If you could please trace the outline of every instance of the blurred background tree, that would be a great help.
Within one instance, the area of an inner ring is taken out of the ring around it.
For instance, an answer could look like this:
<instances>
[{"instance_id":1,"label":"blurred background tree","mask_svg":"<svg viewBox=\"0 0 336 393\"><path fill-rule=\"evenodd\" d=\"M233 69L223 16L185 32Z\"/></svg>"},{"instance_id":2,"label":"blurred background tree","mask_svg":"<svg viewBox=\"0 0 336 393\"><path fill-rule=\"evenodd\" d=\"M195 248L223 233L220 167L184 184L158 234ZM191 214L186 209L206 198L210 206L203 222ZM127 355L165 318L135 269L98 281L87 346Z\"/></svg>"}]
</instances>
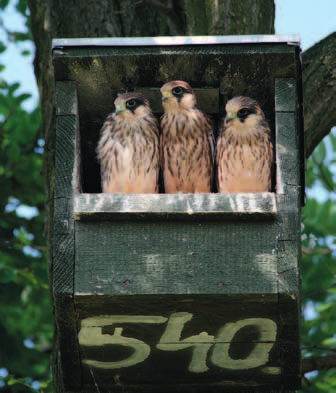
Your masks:
<instances>
[{"instance_id":1,"label":"blurred background tree","mask_svg":"<svg viewBox=\"0 0 336 393\"><path fill-rule=\"evenodd\" d=\"M38 389L49 384L50 378L49 366L53 331L53 317L48 282L47 268L46 241L44 233L45 202L44 191L44 183L42 174L43 132L40 126L41 122L40 110L37 106L32 110L25 109L24 105L30 97L30 94L19 93L20 83L8 83L3 77L5 66L0 60L0 235L0 390L5 391L29 391L34 387ZM15 43L18 48L22 47L22 56L30 55L23 44L32 40L29 15L26 1L19 1L16 6L16 12L22 15L25 22L24 31L8 31L1 17L0 24L0 52L4 53L10 43ZM0 1L1 12L7 7L9 1Z\"/></svg>"},{"instance_id":2,"label":"blurred background tree","mask_svg":"<svg viewBox=\"0 0 336 393\"><path fill-rule=\"evenodd\" d=\"M47 236L52 236L53 154L54 150L53 83L50 46L52 38L74 37L211 34L274 34L274 2L270 0L244 0L244 7L232 1L228 13L224 13L225 6L231 3L226 0L216 1L217 9L213 7L212 0L202 2L186 0L157 1L153 0L112 2L107 0L79 2L44 0L28 0L29 8L26 0L0 0L0 13L15 3L16 12L22 16L25 24L23 31L9 31L0 18L0 53L4 53L11 42L20 48L22 43L35 40L36 50L35 68L42 105L31 110L24 106L30 95L19 93L20 83L9 83L3 78L4 64L0 64L0 307L0 390L4 392L53 391L50 369L53 328L52 306L48 286L48 255L51 267L52 244L48 250L44 229L45 216ZM306 117L307 193L306 207L302 211L302 257L303 295L302 339L304 382L302 391L318 393L336 391L336 248L335 244L336 226L335 186L336 170L336 132L329 131L336 123L335 93L336 79L336 35L332 34L320 43L315 45L303 54L303 74ZM27 49L22 49L22 56L28 56ZM46 194L43 180L43 173L46 181Z\"/></svg>"}]
</instances>

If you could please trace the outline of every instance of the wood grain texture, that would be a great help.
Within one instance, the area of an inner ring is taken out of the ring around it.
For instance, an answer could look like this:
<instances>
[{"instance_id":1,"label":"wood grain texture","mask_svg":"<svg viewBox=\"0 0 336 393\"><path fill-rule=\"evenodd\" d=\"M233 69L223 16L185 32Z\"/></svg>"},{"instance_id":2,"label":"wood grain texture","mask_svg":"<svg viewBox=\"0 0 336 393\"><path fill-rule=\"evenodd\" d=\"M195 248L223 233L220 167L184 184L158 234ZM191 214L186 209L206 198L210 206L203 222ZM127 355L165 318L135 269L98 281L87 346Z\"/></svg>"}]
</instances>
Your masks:
<instances>
[{"instance_id":1,"label":"wood grain texture","mask_svg":"<svg viewBox=\"0 0 336 393\"><path fill-rule=\"evenodd\" d=\"M167 221L163 219L159 221L137 220L102 222L76 222L76 230L75 295L84 293L114 295L120 294L131 295L139 294L208 293L278 293L276 244L277 224L262 222L241 222L229 221L223 225L220 221L210 222Z\"/></svg>"},{"instance_id":2,"label":"wood grain texture","mask_svg":"<svg viewBox=\"0 0 336 393\"><path fill-rule=\"evenodd\" d=\"M55 94L56 115L77 115L78 107L76 86L75 82L57 82Z\"/></svg>"},{"instance_id":3,"label":"wood grain texture","mask_svg":"<svg viewBox=\"0 0 336 393\"><path fill-rule=\"evenodd\" d=\"M283 195L286 185L296 186L300 186L300 163L299 158L300 154L298 145L295 113L291 112L285 113L281 112L277 112L276 115L277 139L276 148L276 162L277 184L277 192Z\"/></svg>"},{"instance_id":4,"label":"wood grain texture","mask_svg":"<svg viewBox=\"0 0 336 393\"><path fill-rule=\"evenodd\" d=\"M74 252L74 230L73 197L76 191L79 187L79 170L78 166L79 162L78 127L78 111L76 87L74 83L68 82L56 83L56 90L57 100L56 105L57 117L56 122L57 134L56 138L55 181L54 224L54 252L53 256L54 288L55 293L65 293L69 295L73 295L73 274Z\"/></svg>"},{"instance_id":5,"label":"wood grain texture","mask_svg":"<svg viewBox=\"0 0 336 393\"><path fill-rule=\"evenodd\" d=\"M201 216L199 215L220 215L225 220L225 216L245 219L248 217L253 219L258 217L263 220L274 220L277 214L276 205L276 197L274 193L264 193L228 194L157 194L141 195L131 194L79 194L74 197L74 212L76 220L94 219L105 213L121 213L127 216L133 213L144 214L152 214L159 213L164 215L173 214L176 219L180 213L184 220L186 215L191 219L193 215ZM111 220L116 215L110 215Z\"/></svg>"},{"instance_id":6,"label":"wood grain texture","mask_svg":"<svg viewBox=\"0 0 336 393\"><path fill-rule=\"evenodd\" d=\"M280 112L296 112L297 106L297 91L296 80L293 78L276 78L275 83L275 111Z\"/></svg>"},{"instance_id":7,"label":"wood grain texture","mask_svg":"<svg viewBox=\"0 0 336 393\"><path fill-rule=\"evenodd\" d=\"M76 336L77 325L73 300L74 286L74 262L75 252L73 200L75 192L80 189L79 162L79 132L77 95L75 82L56 82L56 142L54 212L53 263L53 285L52 289L56 326L57 347L56 360L57 367L54 368L55 378L60 382L56 390L60 392L80 389L82 372L80 361L78 344Z\"/></svg>"},{"instance_id":8,"label":"wood grain texture","mask_svg":"<svg viewBox=\"0 0 336 393\"><path fill-rule=\"evenodd\" d=\"M77 321L75 313L75 309L73 300L73 296L69 296L68 294L63 294L59 291L54 293L55 315L57 330L57 342L59 349L55 354L58 367L54 371L56 377L59 383L58 391L76 391L82 387L82 368L80 362L80 356L77 335Z\"/></svg>"}]
</instances>

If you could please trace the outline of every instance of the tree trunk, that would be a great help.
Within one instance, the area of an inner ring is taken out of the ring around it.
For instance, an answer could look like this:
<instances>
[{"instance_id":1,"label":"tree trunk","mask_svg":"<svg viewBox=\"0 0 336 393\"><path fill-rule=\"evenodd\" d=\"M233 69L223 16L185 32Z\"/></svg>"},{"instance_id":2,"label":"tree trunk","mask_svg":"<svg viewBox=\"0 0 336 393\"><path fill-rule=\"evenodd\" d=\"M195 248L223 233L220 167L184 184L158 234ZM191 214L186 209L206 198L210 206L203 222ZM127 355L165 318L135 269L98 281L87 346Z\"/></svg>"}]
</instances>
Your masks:
<instances>
[{"instance_id":1,"label":"tree trunk","mask_svg":"<svg viewBox=\"0 0 336 393\"><path fill-rule=\"evenodd\" d=\"M35 72L39 88L42 116L42 125L45 137L44 172L46 187L46 232L48 240L49 271L52 271L53 257L53 211L54 181L55 137L54 84L51 51L51 39L56 38L71 38L100 37L184 35L203 35L274 34L275 5L273 0L248 0L239 2L230 0L122 0L117 1L105 0L70 1L66 0L27 0L30 8L33 34L36 47ZM309 156L320 141L336 123L335 97L336 73L336 35L335 33L303 54L303 76L305 107L306 156ZM52 274L50 278L52 285Z\"/></svg>"}]
</instances>

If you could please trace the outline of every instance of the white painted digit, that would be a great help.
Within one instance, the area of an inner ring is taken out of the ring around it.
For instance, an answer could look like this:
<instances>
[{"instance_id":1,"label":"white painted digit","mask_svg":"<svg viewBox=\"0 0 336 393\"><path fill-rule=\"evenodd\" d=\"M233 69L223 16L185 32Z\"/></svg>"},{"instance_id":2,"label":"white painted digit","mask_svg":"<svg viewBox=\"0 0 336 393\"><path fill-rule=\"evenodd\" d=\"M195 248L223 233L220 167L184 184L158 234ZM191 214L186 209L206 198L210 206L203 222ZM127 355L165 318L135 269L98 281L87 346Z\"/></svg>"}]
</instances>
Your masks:
<instances>
[{"instance_id":1,"label":"white painted digit","mask_svg":"<svg viewBox=\"0 0 336 393\"><path fill-rule=\"evenodd\" d=\"M200 333L199 335L180 340L182 331L185 323L191 320L193 316L193 314L185 312L178 312L180 313L175 313L170 316L166 329L157 345L158 349L166 351L178 351L190 347L194 347L191 362L188 368L189 371L197 373L204 372L208 370L206 363L207 354L214 341L214 337L205 332Z\"/></svg>"},{"instance_id":2,"label":"white painted digit","mask_svg":"<svg viewBox=\"0 0 336 393\"><path fill-rule=\"evenodd\" d=\"M132 338L122 336L122 327L115 328L113 335L107 334L102 334L102 328L105 326L110 326L117 323L163 323L167 321L167 318L158 316L127 316L122 315L118 316L105 316L89 318L82 320L81 325L81 329L78 336L79 342L82 345L89 346L118 345L134 348L134 353L127 358L119 361L109 362L98 361L96 360L83 359L83 363L93 367L108 369L127 367L143 362L150 355L150 346L142 341Z\"/></svg>"},{"instance_id":3,"label":"white painted digit","mask_svg":"<svg viewBox=\"0 0 336 393\"><path fill-rule=\"evenodd\" d=\"M269 354L274 344L276 337L277 326L276 323L269 319L261 318L249 318L233 323L228 323L220 329L216 339L216 343L213 349L211 359L212 363L219 367L229 369L240 370L254 368L266 364L269 358ZM258 343L256 343L254 348L247 358L243 359L232 359L229 354L229 349L234 336L239 330L247 326L253 326L258 328L260 332L260 338Z\"/></svg>"}]
</instances>

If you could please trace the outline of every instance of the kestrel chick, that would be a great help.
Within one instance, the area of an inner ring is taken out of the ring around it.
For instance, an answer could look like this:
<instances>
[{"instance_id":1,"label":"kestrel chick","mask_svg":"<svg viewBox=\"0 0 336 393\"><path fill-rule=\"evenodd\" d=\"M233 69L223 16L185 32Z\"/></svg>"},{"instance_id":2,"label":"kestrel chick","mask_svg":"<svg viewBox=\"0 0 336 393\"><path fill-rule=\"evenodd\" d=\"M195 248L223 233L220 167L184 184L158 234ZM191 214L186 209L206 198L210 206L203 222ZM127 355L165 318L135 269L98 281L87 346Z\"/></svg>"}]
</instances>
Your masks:
<instances>
[{"instance_id":1,"label":"kestrel chick","mask_svg":"<svg viewBox=\"0 0 336 393\"><path fill-rule=\"evenodd\" d=\"M220 125L218 138L216 162L218 169L218 176L217 180L218 192L223 193L252 192L264 192L271 191L271 169L273 157L273 147L270 137L270 129L263 112L256 101L248 97L239 96L232 99L226 104L226 116Z\"/></svg>"},{"instance_id":2,"label":"kestrel chick","mask_svg":"<svg viewBox=\"0 0 336 393\"><path fill-rule=\"evenodd\" d=\"M131 92L130 93L120 94L114 102L116 108L115 112L108 116L101 130L101 134L97 149L97 156L101 166L102 191L105 193L156 193L158 190L158 180L160 164L159 132L157 119L153 115L149 103L142 94Z\"/></svg>"},{"instance_id":3,"label":"kestrel chick","mask_svg":"<svg viewBox=\"0 0 336 393\"><path fill-rule=\"evenodd\" d=\"M166 193L175 193L179 192L188 193L211 192L213 169L213 162L211 140L211 127L207 118L201 111L196 108L196 97L192 89L189 84L183 81L172 81L163 85L161 89L163 107L165 112L161 118L161 149L163 175L165 190Z\"/></svg>"}]
</instances>

